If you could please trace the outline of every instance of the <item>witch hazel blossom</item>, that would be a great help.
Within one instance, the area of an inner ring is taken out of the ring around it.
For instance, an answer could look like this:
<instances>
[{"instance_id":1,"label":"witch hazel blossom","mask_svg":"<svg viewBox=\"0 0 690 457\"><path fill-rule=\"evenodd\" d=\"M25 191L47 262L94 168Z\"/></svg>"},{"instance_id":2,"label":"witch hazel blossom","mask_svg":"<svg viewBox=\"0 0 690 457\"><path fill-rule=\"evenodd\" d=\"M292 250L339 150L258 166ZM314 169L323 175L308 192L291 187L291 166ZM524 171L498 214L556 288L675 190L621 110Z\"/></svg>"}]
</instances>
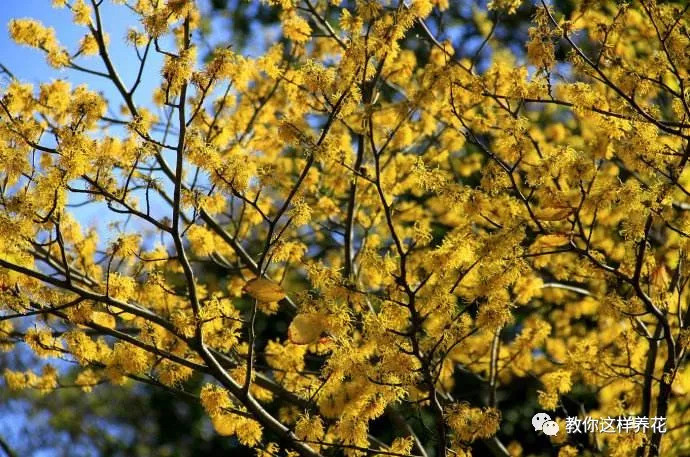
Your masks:
<instances>
[{"instance_id":1,"label":"witch hazel blossom","mask_svg":"<svg viewBox=\"0 0 690 457\"><path fill-rule=\"evenodd\" d=\"M49 393L67 384L98 395L98 385L143 382L201 404L213 429L264 456L369 455L463 457L478 449L530 454L534 441L507 434L516 428L514 395L545 409L531 422L539 437L559 443L569 434L600 433L600 440L577 440L584 453L616 448L622 454L673 455L688 447L690 372L687 365L690 226L687 83L690 17L679 2L576 2L572 9L516 0L495 0L467 11L442 0L404 2L272 0L263 3L281 38L259 55L250 55L234 43L217 46L197 2L186 0L115 2L52 0L84 33L71 43L59 43L56 31L34 19L14 19L8 26L13 41L43 55L50 67L70 72L41 75L34 85L21 81L4 65L0 90L0 349L31 352L37 364L5 371L8 387ZM438 24L459 22L471 41L484 44L470 53L452 36L437 38ZM134 17L120 31L110 26L105 4ZM619 411L622 404L631 411L654 411L655 416L598 417L598 411ZM525 25L526 35L504 36L506 18ZM118 46L131 53L135 72L124 72ZM73 71L95 79L79 86L69 81ZM72 362L74 373L58 371L55 358ZM583 417L562 417L561 410L577 406ZM569 457L580 450L566 443L559 452Z\"/></svg>"}]
</instances>

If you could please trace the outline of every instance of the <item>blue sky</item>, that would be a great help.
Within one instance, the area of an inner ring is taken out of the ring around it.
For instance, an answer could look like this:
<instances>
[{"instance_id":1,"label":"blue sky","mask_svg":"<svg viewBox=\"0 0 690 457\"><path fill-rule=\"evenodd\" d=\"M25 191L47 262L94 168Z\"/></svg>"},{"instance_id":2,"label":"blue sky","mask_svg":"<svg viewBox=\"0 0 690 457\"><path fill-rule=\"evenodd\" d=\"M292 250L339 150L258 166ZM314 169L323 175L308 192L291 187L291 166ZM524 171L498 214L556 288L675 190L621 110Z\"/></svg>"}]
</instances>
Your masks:
<instances>
[{"instance_id":1,"label":"blue sky","mask_svg":"<svg viewBox=\"0 0 690 457\"><path fill-rule=\"evenodd\" d=\"M56 70L47 64L41 51L15 44L9 37L7 26L12 19L29 17L39 20L45 25L54 28L59 41L72 53L77 49L79 41L86 34L87 29L72 23L72 13L67 9L53 9L49 0L3 0L3 6L0 10L0 62L8 68L19 79L36 85L56 79L65 79L75 86L86 83L90 89L103 93L110 101L116 112L122 100L110 81L70 69ZM103 25L110 38L110 53L116 67L127 87L131 87L136 77L139 62L134 49L125 42L125 35L127 28L137 23L136 19L128 9L106 0L101 7L102 11ZM148 72L135 94L136 103L142 105L150 104L151 93L161 79L155 73L159 72L161 57L155 53L151 53L147 66ZM98 205L87 205L74 212L83 225L98 225L100 230L104 230L103 219ZM99 56L80 57L77 61L82 66L96 70L105 71ZM5 78L1 84L7 83Z\"/></svg>"},{"instance_id":2,"label":"blue sky","mask_svg":"<svg viewBox=\"0 0 690 457\"><path fill-rule=\"evenodd\" d=\"M41 21L44 25L54 28L59 41L72 53L76 51L79 41L88 32L87 28L73 24L71 10L52 8L50 0L1 0L0 15L0 62L12 71L17 78L36 85L56 79L65 79L75 86L86 83L90 89L100 92L110 100L110 116L121 117L117 109L122 103L122 98L110 80L69 69L56 70L47 64L41 51L15 44L9 37L7 26L12 19L30 17ZM142 30L137 17L127 8L107 0L100 7L103 26L110 38L109 52L112 60L126 87L131 87L135 80L139 67L139 61L133 47L124 41L128 28L134 26ZM134 95L136 106L147 106L156 112L151 103L151 94L160 82L161 55L150 51L142 81ZM87 205L74 212L82 225L97 226L101 233L107 232L102 215L103 205ZM212 34L205 39L213 45L232 39L230 21L221 14L214 14L211 24ZM244 54L259 56L278 30L258 30L258 24L253 24L254 30ZM99 56L78 57L77 64L93 70L106 71ZM207 1L199 1L203 10L208 8ZM7 77L0 79L0 86L7 83ZM161 40L161 47L168 48L166 40ZM200 59L206 51L203 46L199 53ZM77 198L70 203L80 203L84 198ZM163 113L159 113L159 117L163 118Z\"/></svg>"},{"instance_id":3,"label":"blue sky","mask_svg":"<svg viewBox=\"0 0 690 457\"><path fill-rule=\"evenodd\" d=\"M0 62L20 80L38 85L56 79L65 79L75 86L86 83L90 89L100 92L110 100L116 115L122 99L110 80L68 69L56 70L47 64L41 51L17 45L9 37L7 25L14 18L33 18L54 29L59 40L72 53L76 50L80 40L87 33L87 29L72 23L72 13L67 9L52 9L50 0L0 0ZM136 17L125 7L116 5L110 0L105 0L101 7L104 30L110 35L110 55L126 88L132 86L139 68L139 61L133 48L124 41L127 28L134 25L141 29ZM27 403L12 401L0 406L0 436L18 449L28 433L33 433L47 417L28 419ZM74 208L72 212L83 226L97 226L101 240L106 241L115 235L106 225L113 220L112 213L105 214L105 206L101 203ZM152 51L147 61L146 72L135 94L135 103L139 106L151 106L151 96L154 88L159 85L161 56ZM1 366L9 366L22 370L31 369L33 359L28 349L21 347L11 356L5 353ZM276 31L269 31L267 36L256 26L245 53L259 56ZM212 23L213 34L208 38L211 44L232 38L228 20L220 15L216 15ZM79 58L78 64L94 70L104 71L104 67L98 56ZM34 454L35 457L55 456L55 449L47 449ZM0 92L10 79L0 75ZM168 208L161 205L153 210L165 213ZM83 201L83 197L77 196L72 203ZM20 325L33 325L28 318ZM109 426L109 433L118 433ZM175 142L173 136L168 142ZM128 227L134 229L134 223Z\"/></svg>"},{"instance_id":4,"label":"blue sky","mask_svg":"<svg viewBox=\"0 0 690 457\"><path fill-rule=\"evenodd\" d=\"M36 83L56 78L65 78L75 84L88 82L91 88L102 90L108 95L113 94L112 89L106 80L99 81L94 77L71 70L56 70L46 65L41 52L16 45L8 36L7 25L11 19L26 17L34 18L55 29L60 42L66 45L70 51L74 51L80 39L86 32L86 28L72 24L70 10L51 8L49 0L4 0L0 13L0 22L3 28L0 38L0 61L12 70L19 79ZM127 9L107 1L101 5L104 27L110 35L112 57L117 65L123 80L132 84L138 63L133 48L127 46L124 40L124 33L136 20ZM101 69L98 56L82 59L85 65L89 65L93 68ZM142 83L141 93L150 93L156 81L149 81Z\"/></svg>"},{"instance_id":5,"label":"blue sky","mask_svg":"<svg viewBox=\"0 0 690 457\"><path fill-rule=\"evenodd\" d=\"M88 29L72 24L70 10L51 8L49 0L0 0L0 63L9 68L18 79L37 85L55 79L66 79L74 86L85 83L93 90L101 92L118 106L122 100L110 81L68 69L57 70L47 65L42 52L15 44L9 37L7 26L11 19L29 17L39 20L47 26L53 27L60 42L73 52ZM102 5L102 13L105 30L109 33L111 56L125 84L130 87L135 78L139 62L133 49L125 43L124 36L128 27L137 23L130 10L106 0ZM12 401L0 408L0 435L12 445L18 446L23 440L24 433L30 433L36 424L27 420L27 409L20 402ZM157 86L159 81L160 57L153 52L147 65L148 77L144 78L135 95L137 104L148 106L153 88ZM98 226L103 241L111 237L105 225L111 218L102 218L103 205L88 205L72 211L83 225ZM19 359L13 361L7 356L4 361L21 369L27 369L31 363L28 351L18 351ZM80 59L81 66L103 71L103 67L98 56ZM49 449L36 453L36 457L55 455L54 451ZM7 77L0 77L0 88L8 82Z\"/></svg>"}]
</instances>

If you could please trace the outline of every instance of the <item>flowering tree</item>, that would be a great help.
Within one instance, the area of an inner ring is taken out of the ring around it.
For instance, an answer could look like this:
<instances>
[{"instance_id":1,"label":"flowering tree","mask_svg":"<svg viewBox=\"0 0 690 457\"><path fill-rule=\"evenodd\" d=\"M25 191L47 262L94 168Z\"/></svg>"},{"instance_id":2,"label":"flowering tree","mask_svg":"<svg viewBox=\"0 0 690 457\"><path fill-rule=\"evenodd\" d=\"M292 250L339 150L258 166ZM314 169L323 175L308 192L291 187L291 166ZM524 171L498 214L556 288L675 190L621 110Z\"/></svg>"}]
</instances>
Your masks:
<instances>
[{"instance_id":1,"label":"flowering tree","mask_svg":"<svg viewBox=\"0 0 690 457\"><path fill-rule=\"evenodd\" d=\"M232 435L262 456L444 456L520 454L520 440L503 442L502 405L522 378L538 379L538 408L551 412L565 430L565 416L654 416L667 418L668 427L631 433L551 436L554 455L685 455L688 445L690 373L684 359L690 342L686 262L690 225L690 108L690 7L683 2L587 2L560 10L542 1L535 5L524 62L494 36L501 21L518 10L521 0L494 0L473 15L483 40L468 59L427 25L426 18L449 7L444 1L342 3L305 0L276 0L285 40L256 59L222 47L202 62L197 57L199 12L193 0L117 0L141 19L126 35L138 60L138 72L121 77L109 51L101 0L52 1L57 8L69 8L86 35L71 51L58 42L54 31L31 19L17 19L8 25L13 40L43 52L51 66L83 72L113 84L117 100L59 78L34 87L9 76L0 101L0 332L4 351L23 341L41 358L74 361L83 367L75 382L87 392L100 383L143 382L201 402L219 435ZM53 361L39 371L5 370L9 387L50 391L60 385L60 366ZM110 238L78 221L82 205L93 205L115 228ZM267 340L256 319L279 314L290 317L279 338ZM471 374L482 386L481 395L465 396L455 373ZM136 90L147 76L161 79L153 98ZM206 378L200 391L187 390L185 381L195 374ZM374 424L383 421L398 430L388 441ZM212 263L228 273L219 280L202 273ZM578 392L594 392L595 402L582 402ZM152 55L161 63L151 75Z\"/></svg>"}]
</instances>

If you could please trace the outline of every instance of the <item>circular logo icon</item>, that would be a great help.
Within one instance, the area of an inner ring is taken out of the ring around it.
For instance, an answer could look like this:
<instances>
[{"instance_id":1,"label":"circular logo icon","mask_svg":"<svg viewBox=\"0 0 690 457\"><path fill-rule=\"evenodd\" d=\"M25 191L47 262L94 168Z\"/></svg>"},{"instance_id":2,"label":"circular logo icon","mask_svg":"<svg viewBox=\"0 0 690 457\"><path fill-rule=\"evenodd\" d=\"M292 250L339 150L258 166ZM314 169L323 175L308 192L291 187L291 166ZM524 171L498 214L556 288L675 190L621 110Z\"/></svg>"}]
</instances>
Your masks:
<instances>
[{"instance_id":1,"label":"circular logo icon","mask_svg":"<svg viewBox=\"0 0 690 457\"><path fill-rule=\"evenodd\" d=\"M550 416L546 413L542 412L535 414L532 419L532 424L536 432L537 431L542 431L543 424L548 421L552 421L551 420Z\"/></svg>"},{"instance_id":2,"label":"circular logo icon","mask_svg":"<svg viewBox=\"0 0 690 457\"><path fill-rule=\"evenodd\" d=\"M559 430L559 426L555 421L549 420L542 424L542 429L543 433L549 436L556 436Z\"/></svg>"}]
</instances>

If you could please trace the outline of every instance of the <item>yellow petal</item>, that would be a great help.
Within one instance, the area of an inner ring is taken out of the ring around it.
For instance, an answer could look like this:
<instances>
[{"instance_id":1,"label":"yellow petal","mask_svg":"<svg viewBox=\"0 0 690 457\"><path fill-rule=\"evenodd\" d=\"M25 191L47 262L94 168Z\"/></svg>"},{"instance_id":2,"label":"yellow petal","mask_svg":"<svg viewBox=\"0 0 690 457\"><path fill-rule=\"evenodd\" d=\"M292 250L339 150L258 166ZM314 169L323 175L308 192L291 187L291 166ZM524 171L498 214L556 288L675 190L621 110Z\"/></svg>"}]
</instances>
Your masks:
<instances>
[{"instance_id":1,"label":"yellow petal","mask_svg":"<svg viewBox=\"0 0 690 457\"><path fill-rule=\"evenodd\" d=\"M285 293L282 287L278 284L270 280L263 278L257 278L249 281L244 287L244 291L259 302L268 303L277 302L281 300L285 297Z\"/></svg>"},{"instance_id":2,"label":"yellow petal","mask_svg":"<svg viewBox=\"0 0 690 457\"><path fill-rule=\"evenodd\" d=\"M543 208L535 214L536 218L541 220L548 221L555 221L565 219L571 214L573 213L573 209L569 208Z\"/></svg>"},{"instance_id":3,"label":"yellow petal","mask_svg":"<svg viewBox=\"0 0 690 457\"><path fill-rule=\"evenodd\" d=\"M91 317L93 322L104 327L111 329L116 329L116 319L112 315L102 312L96 311L93 312Z\"/></svg>"},{"instance_id":4,"label":"yellow petal","mask_svg":"<svg viewBox=\"0 0 690 457\"><path fill-rule=\"evenodd\" d=\"M660 264L653 270L650 276L650 280L653 286L657 289L661 291L667 289L670 283L671 279L664 264Z\"/></svg>"},{"instance_id":5,"label":"yellow petal","mask_svg":"<svg viewBox=\"0 0 690 457\"><path fill-rule=\"evenodd\" d=\"M544 235L538 237L534 245L548 247L556 247L568 244L570 241L570 236L566 234L550 234Z\"/></svg>"},{"instance_id":6,"label":"yellow petal","mask_svg":"<svg viewBox=\"0 0 690 457\"><path fill-rule=\"evenodd\" d=\"M293 320L288 329L288 338L293 343L302 345L315 343L320 340L321 335L325 329L323 322L322 316L314 313L310 313L306 314L298 314Z\"/></svg>"}]
</instances>

